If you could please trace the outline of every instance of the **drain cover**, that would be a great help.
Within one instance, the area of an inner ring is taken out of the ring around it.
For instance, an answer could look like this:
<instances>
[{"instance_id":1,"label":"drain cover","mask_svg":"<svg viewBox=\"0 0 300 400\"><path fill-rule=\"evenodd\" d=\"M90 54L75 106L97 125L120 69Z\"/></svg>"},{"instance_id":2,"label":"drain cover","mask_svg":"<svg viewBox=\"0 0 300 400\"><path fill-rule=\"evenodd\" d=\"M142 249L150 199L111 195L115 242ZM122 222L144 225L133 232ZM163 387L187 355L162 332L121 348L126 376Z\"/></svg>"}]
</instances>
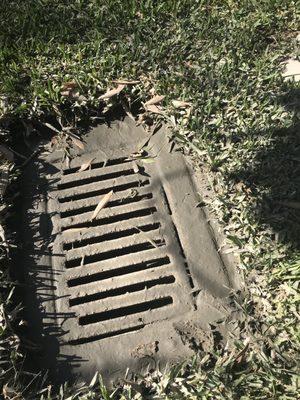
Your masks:
<instances>
[{"instance_id":1,"label":"drain cover","mask_svg":"<svg viewBox=\"0 0 300 400\"><path fill-rule=\"evenodd\" d=\"M197 198L193 182L182 155L178 152L172 152L164 128L151 137L148 147L156 157L135 162L130 158L148 138L142 128L135 127L132 121L125 119L109 128L104 126L93 129L86 137L85 149L76 154L68 167L61 164L62 154L60 150L44 154L28 168L24 186L24 202L23 255L28 286L27 299L33 338L39 340L43 337L44 356L40 362L47 368L52 368L63 380L75 372L88 379L99 369L107 380L124 374L127 367L139 371L147 366L176 361L191 355L192 351L188 336L192 327L205 331L210 322L223 316L218 300L227 295L232 283L215 247ZM112 191L112 196L96 217L92 218L95 208L104 195ZM88 170L79 171L81 165L90 161Z\"/></svg>"}]
</instances>

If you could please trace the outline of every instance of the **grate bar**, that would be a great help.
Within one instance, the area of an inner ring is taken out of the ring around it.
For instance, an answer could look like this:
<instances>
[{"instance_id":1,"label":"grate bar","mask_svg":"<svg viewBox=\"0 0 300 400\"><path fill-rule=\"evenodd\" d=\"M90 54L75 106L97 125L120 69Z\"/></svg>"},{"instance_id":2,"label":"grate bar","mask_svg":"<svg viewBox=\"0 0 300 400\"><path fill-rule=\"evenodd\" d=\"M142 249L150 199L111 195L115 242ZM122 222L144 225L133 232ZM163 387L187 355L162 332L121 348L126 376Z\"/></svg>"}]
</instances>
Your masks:
<instances>
[{"instance_id":1,"label":"grate bar","mask_svg":"<svg viewBox=\"0 0 300 400\"><path fill-rule=\"evenodd\" d=\"M175 283L175 278L173 275L164 276L154 279L144 279L139 282L126 285L103 291L98 291L94 293L76 297L69 300L70 307L81 304L85 304L91 302L116 296L121 296L130 293L142 291L148 289L152 287L156 287L160 285L167 285Z\"/></svg>"},{"instance_id":2,"label":"grate bar","mask_svg":"<svg viewBox=\"0 0 300 400\"><path fill-rule=\"evenodd\" d=\"M82 171L74 174L63 176L62 177L58 186L58 190L69 188L73 187L77 185L83 185L85 181L86 183L90 183L89 181L90 179L92 183L94 178L96 182L97 181L112 179L121 176L125 176L135 174L133 164L132 162L127 162L129 163L119 165L111 166L104 168L99 168L87 169L86 171Z\"/></svg>"},{"instance_id":3,"label":"grate bar","mask_svg":"<svg viewBox=\"0 0 300 400\"><path fill-rule=\"evenodd\" d=\"M129 315L136 314L164 307L173 303L173 300L171 296L155 299L145 302L141 303L137 303L126 307L121 307L119 308L87 315L79 317L79 325L87 325L96 323L117 318L126 317Z\"/></svg>"},{"instance_id":4,"label":"grate bar","mask_svg":"<svg viewBox=\"0 0 300 400\"><path fill-rule=\"evenodd\" d=\"M74 269L69 269L65 271L65 275L68 282L68 286L74 286L88 284L88 283L111 278L114 276L120 276L132 273L138 271L147 270L153 268L157 268L164 265L170 264L170 257L161 253L160 249L150 249L140 253L129 254L122 257L122 263L116 264L115 260L111 259L99 262L91 263L88 268Z\"/></svg>"},{"instance_id":5,"label":"grate bar","mask_svg":"<svg viewBox=\"0 0 300 400\"><path fill-rule=\"evenodd\" d=\"M149 199L152 199L153 197L152 193L146 193L144 194L138 195L126 198L124 197L118 199L114 199L110 201L106 204L106 208L109 209L119 206L123 205L127 205L140 202L141 201ZM84 214L88 212L94 212L96 206L99 201L99 196L96 204L89 205L81 208L70 210L65 211L60 213L61 218L70 217Z\"/></svg>"},{"instance_id":6,"label":"grate bar","mask_svg":"<svg viewBox=\"0 0 300 400\"><path fill-rule=\"evenodd\" d=\"M105 168L109 167L113 165L123 165L129 163L131 160L126 157L122 157L122 158L113 159L109 159L105 161L99 161L95 158L93 161L91 165L91 169ZM73 174L78 174L78 171L82 164L88 160L88 157L85 158L87 159L83 161L82 158L78 158L72 161L74 162L71 163L75 163L78 165L73 167L63 169L63 176Z\"/></svg>"},{"instance_id":7,"label":"grate bar","mask_svg":"<svg viewBox=\"0 0 300 400\"><path fill-rule=\"evenodd\" d=\"M128 245L128 246L116 248L103 252L99 252L87 255L81 255L76 258L71 259L67 260L65 264L66 268L70 268L79 267L83 265L87 266L89 264L99 261L101 261L113 258L119 258L123 256L128 254L140 252L157 247L163 246L166 243L161 239L152 241L155 243L147 242L142 242Z\"/></svg>"},{"instance_id":8,"label":"grate bar","mask_svg":"<svg viewBox=\"0 0 300 400\"><path fill-rule=\"evenodd\" d=\"M145 199L147 200L142 200L136 203L133 203L129 205L125 204L118 205L112 208L103 208L95 220L91 221L91 218L93 214L93 211L74 216L61 219L61 228L69 228L73 226L85 223L89 226L92 226L92 223L95 223L95 221L100 221L109 218L113 219L113 217L116 217L121 214L126 213L127 215L126 219L130 218L130 214L129 216L128 213L143 209L155 207L155 203L153 199Z\"/></svg>"},{"instance_id":9,"label":"grate bar","mask_svg":"<svg viewBox=\"0 0 300 400\"><path fill-rule=\"evenodd\" d=\"M69 188L61 190L53 191L52 195L57 196L60 203L67 202L83 198L88 198L97 195L93 193L106 193L111 190L117 191L120 186L121 190L133 187L137 187L149 184L149 179L139 177L137 174L127 176L123 176L113 179L99 182L95 183L88 183L78 187Z\"/></svg>"},{"instance_id":10,"label":"grate bar","mask_svg":"<svg viewBox=\"0 0 300 400\"><path fill-rule=\"evenodd\" d=\"M61 203L60 208L60 212L61 214L66 212L75 210L83 208L88 206L92 206L96 207L99 201L99 195L91 197L85 199L70 201L72 202ZM117 192L113 194L112 200L120 200L129 198L133 198L136 196L146 195L150 194L149 187L147 186L139 187L138 190L135 188L130 188L126 190Z\"/></svg>"},{"instance_id":11,"label":"grate bar","mask_svg":"<svg viewBox=\"0 0 300 400\"><path fill-rule=\"evenodd\" d=\"M87 238L80 238L79 240L64 244L63 247L64 250L72 250L72 249L84 247L91 244L103 243L107 243L109 241L121 238L126 238L141 232L150 232L159 229L161 225L157 221L157 223L142 224L138 227L130 227L109 233L107 233L100 235L95 235L91 237Z\"/></svg>"},{"instance_id":12,"label":"grate bar","mask_svg":"<svg viewBox=\"0 0 300 400\"><path fill-rule=\"evenodd\" d=\"M90 303L88 309L85 304L74 305L72 309L79 317L84 316L88 314L91 315L97 313L108 312L108 315L110 311L124 307L130 307L135 304L138 304L158 299L169 296L173 298L176 297L175 290L175 285L164 284L162 285L137 292L130 292L123 295L122 296L110 297L106 299L96 300ZM109 317L106 319L109 320ZM177 300L173 300L174 302Z\"/></svg>"},{"instance_id":13,"label":"grate bar","mask_svg":"<svg viewBox=\"0 0 300 400\"><path fill-rule=\"evenodd\" d=\"M140 216L125 220L120 224L119 221L112 223L108 225L96 226L92 229L88 228L84 228L72 230L73 229L62 231L62 240L64 244L64 248L68 250L68 249L72 248L72 244L91 238L98 237L111 233L115 233L119 232L136 227L140 229L144 226L151 224L160 224L159 219L154 217L151 213L150 215Z\"/></svg>"},{"instance_id":14,"label":"grate bar","mask_svg":"<svg viewBox=\"0 0 300 400\"><path fill-rule=\"evenodd\" d=\"M76 285L71 285L69 280L68 282L69 292L72 298L114 289L125 285L134 284L149 280L164 278L165 276L172 275L177 276L176 267L170 263L167 257L167 261L163 258L156 260L156 263L152 262L152 266L142 269L128 269L124 271L124 268L118 268L114 271L107 271L111 274L103 275L98 275L98 279L86 283L85 278L91 277L88 275L77 278ZM85 282L81 286L81 281ZM137 263L135 267L139 266Z\"/></svg>"}]
</instances>

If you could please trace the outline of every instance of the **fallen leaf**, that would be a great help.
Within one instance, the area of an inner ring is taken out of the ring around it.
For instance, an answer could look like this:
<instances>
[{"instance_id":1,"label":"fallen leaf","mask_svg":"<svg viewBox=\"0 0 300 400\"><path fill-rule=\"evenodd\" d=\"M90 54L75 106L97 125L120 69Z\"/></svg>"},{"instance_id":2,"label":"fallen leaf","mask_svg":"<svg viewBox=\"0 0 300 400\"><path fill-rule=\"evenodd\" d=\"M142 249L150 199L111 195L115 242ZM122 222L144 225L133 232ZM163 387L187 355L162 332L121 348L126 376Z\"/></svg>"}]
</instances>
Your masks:
<instances>
[{"instance_id":1,"label":"fallen leaf","mask_svg":"<svg viewBox=\"0 0 300 400\"><path fill-rule=\"evenodd\" d=\"M243 349L236 355L235 360L238 364L242 363L246 354L247 351L249 347L250 340L249 338L245 338L247 339L245 340Z\"/></svg>"},{"instance_id":2,"label":"fallen leaf","mask_svg":"<svg viewBox=\"0 0 300 400\"><path fill-rule=\"evenodd\" d=\"M78 171L79 172L80 172L84 171L90 167L92 162L95 158L93 158L91 159L86 162L82 164Z\"/></svg>"},{"instance_id":3,"label":"fallen leaf","mask_svg":"<svg viewBox=\"0 0 300 400\"><path fill-rule=\"evenodd\" d=\"M112 190L106 194L100 201L97 206L91 218L91 221L95 219L100 211L107 203L113 194L113 190Z\"/></svg>"},{"instance_id":4,"label":"fallen leaf","mask_svg":"<svg viewBox=\"0 0 300 400\"><path fill-rule=\"evenodd\" d=\"M57 133L60 134L60 131L53 126L49 123L45 122L47 123L44 123L45 126Z\"/></svg>"},{"instance_id":5,"label":"fallen leaf","mask_svg":"<svg viewBox=\"0 0 300 400\"><path fill-rule=\"evenodd\" d=\"M84 150L84 146L83 142L76 138L72 137L72 140L75 145L82 150Z\"/></svg>"},{"instance_id":6,"label":"fallen leaf","mask_svg":"<svg viewBox=\"0 0 300 400\"><path fill-rule=\"evenodd\" d=\"M89 385L90 388L94 387L98 379L98 371L97 371L91 381Z\"/></svg>"},{"instance_id":7,"label":"fallen leaf","mask_svg":"<svg viewBox=\"0 0 300 400\"><path fill-rule=\"evenodd\" d=\"M107 91L106 93L99 97L99 99L108 99L118 94L124 89L126 85L124 84L120 84L117 86L118 87Z\"/></svg>"},{"instance_id":8,"label":"fallen leaf","mask_svg":"<svg viewBox=\"0 0 300 400\"><path fill-rule=\"evenodd\" d=\"M142 162L147 163L149 163L147 164L155 162L155 158L153 157L141 157L138 159Z\"/></svg>"},{"instance_id":9,"label":"fallen leaf","mask_svg":"<svg viewBox=\"0 0 300 400\"><path fill-rule=\"evenodd\" d=\"M175 108L186 108L190 106L191 106L191 104L187 102L178 100L173 100L172 103Z\"/></svg>"},{"instance_id":10,"label":"fallen leaf","mask_svg":"<svg viewBox=\"0 0 300 400\"><path fill-rule=\"evenodd\" d=\"M67 155L65 158L65 164L67 169L71 168L70 167L70 159Z\"/></svg>"},{"instance_id":11,"label":"fallen leaf","mask_svg":"<svg viewBox=\"0 0 300 400\"><path fill-rule=\"evenodd\" d=\"M145 105L145 108L146 110L156 114L162 114L162 110L155 105Z\"/></svg>"},{"instance_id":12,"label":"fallen leaf","mask_svg":"<svg viewBox=\"0 0 300 400\"><path fill-rule=\"evenodd\" d=\"M165 97L164 95L157 95L152 98L153 99L148 100L145 104L145 106L153 105L161 103L162 101Z\"/></svg>"},{"instance_id":13,"label":"fallen leaf","mask_svg":"<svg viewBox=\"0 0 300 400\"><path fill-rule=\"evenodd\" d=\"M77 83L73 81L71 81L64 83L64 85L62 87L62 91L71 90L73 90L77 85Z\"/></svg>"},{"instance_id":14,"label":"fallen leaf","mask_svg":"<svg viewBox=\"0 0 300 400\"><path fill-rule=\"evenodd\" d=\"M124 85L132 85L140 83L140 81L136 80L125 80L119 79L121 80L113 80L112 82L117 84Z\"/></svg>"},{"instance_id":15,"label":"fallen leaf","mask_svg":"<svg viewBox=\"0 0 300 400\"><path fill-rule=\"evenodd\" d=\"M66 230L65 231L64 229L63 234L68 233L74 233L86 231L89 228L71 228Z\"/></svg>"},{"instance_id":16,"label":"fallen leaf","mask_svg":"<svg viewBox=\"0 0 300 400\"><path fill-rule=\"evenodd\" d=\"M136 173L140 172L139 171L139 167L135 161L133 161L133 171Z\"/></svg>"}]
</instances>

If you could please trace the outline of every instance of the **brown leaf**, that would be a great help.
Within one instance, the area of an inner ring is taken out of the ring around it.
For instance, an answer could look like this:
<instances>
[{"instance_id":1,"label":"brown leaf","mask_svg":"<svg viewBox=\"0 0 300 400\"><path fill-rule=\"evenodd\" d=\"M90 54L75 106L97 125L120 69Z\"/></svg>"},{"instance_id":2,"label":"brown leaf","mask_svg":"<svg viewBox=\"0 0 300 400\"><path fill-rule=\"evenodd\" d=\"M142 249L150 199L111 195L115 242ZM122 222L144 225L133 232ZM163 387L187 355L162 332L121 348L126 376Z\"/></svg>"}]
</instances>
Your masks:
<instances>
[{"instance_id":1,"label":"brown leaf","mask_svg":"<svg viewBox=\"0 0 300 400\"><path fill-rule=\"evenodd\" d=\"M156 114L162 114L162 110L158 107L155 105L145 105L145 108L146 110Z\"/></svg>"},{"instance_id":2,"label":"brown leaf","mask_svg":"<svg viewBox=\"0 0 300 400\"><path fill-rule=\"evenodd\" d=\"M140 83L140 81L136 80L125 80L119 79L121 80L113 80L112 82L117 84L124 85L132 85Z\"/></svg>"},{"instance_id":3,"label":"brown leaf","mask_svg":"<svg viewBox=\"0 0 300 400\"><path fill-rule=\"evenodd\" d=\"M71 168L70 167L70 159L67 155L65 158L65 164L67 169Z\"/></svg>"},{"instance_id":4,"label":"brown leaf","mask_svg":"<svg viewBox=\"0 0 300 400\"><path fill-rule=\"evenodd\" d=\"M78 171L79 172L85 171L86 170L90 167L92 162L95 158L93 158L87 161L88 162L83 163Z\"/></svg>"},{"instance_id":5,"label":"brown leaf","mask_svg":"<svg viewBox=\"0 0 300 400\"><path fill-rule=\"evenodd\" d=\"M107 91L106 93L99 97L99 99L108 99L118 94L124 89L126 85L124 84L120 84L117 86L118 87Z\"/></svg>"},{"instance_id":6,"label":"brown leaf","mask_svg":"<svg viewBox=\"0 0 300 400\"><path fill-rule=\"evenodd\" d=\"M140 172L139 171L139 167L135 161L133 161L133 171L136 173Z\"/></svg>"},{"instance_id":7,"label":"brown leaf","mask_svg":"<svg viewBox=\"0 0 300 400\"><path fill-rule=\"evenodd\" d=\"M187 102L179 100L173 100L172 103L175 108L186 108L190 106L191 106L191 104Z\"/></svg>"},{"instance_id":8,"label":"brown leaf","mask_svg":"<svg viewBox=\"0 0 300 400\"><path fill-rule=\"evenodd\" d=\"M146 106L157 104L161 103L162 101L165 97L164 95L157 95L155 96L151 99L146 102L145 105Z\"/></svg>"},{"instance_id":9,"label":"brown leaf","mask_svg":"<svg viewBox=\"0 0 300 400\"><path fill-rule=\"evenodd\" d=\"M84 146L83 142L78 139L74 137L72 137L72 140L75 145L82 150L84 150Z\"/></svg>"},{"instance_id":10,"label":"brown leaf","mask_svg":"<svg viewBox=\"0 0 300 400\"><path fill-rule=\"evenodd\" d=\"M68 82L64 83L64 85L62 87L62 91L67 91L74 90L75 87L77 87L77 83L73 81Z\"/></svg>"},{"instance_id":11,"label":"brown leaf","mask_svg":"<svg viewBox=\"0 0 300 400\"><path fill-rule=\"evenodd\" d=\"M71 228L66 230L65 231L64 229L63 234L68 233L74 233L83 232L87 230L89 228Z\"/></svg>"},{"instance_id":12,"label":"brown leaf","mask_svg":"<svg viewBox=\"0 0 300 400\"><path fill-rule=\"evenodd\" d=\"M107 203L110 199L113 194L113 190L112 190L106 194L100 201L97 206L91 218L91 221L95 219L100 211Z\"/></svg>"}]
</instances>

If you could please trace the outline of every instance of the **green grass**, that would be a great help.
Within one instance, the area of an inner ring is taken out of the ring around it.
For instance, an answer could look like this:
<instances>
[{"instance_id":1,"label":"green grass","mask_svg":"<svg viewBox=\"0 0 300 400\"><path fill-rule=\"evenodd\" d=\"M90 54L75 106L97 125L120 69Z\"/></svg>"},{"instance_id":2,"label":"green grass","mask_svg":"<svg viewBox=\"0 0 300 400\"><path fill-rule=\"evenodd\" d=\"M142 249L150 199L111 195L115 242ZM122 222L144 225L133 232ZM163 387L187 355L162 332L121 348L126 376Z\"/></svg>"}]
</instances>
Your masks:
<instances>
[{"instance_id":1,"label":"green grass","mask_svg":"<svg viewBox=\"0 0 300 400\"><path fill-rule=\"evenodd\" d=\"M242 307L245 318L236 352L217 351L202 362L190 362L168 374L147 377L138 387L127 385L112 398L139 398L139 390L153 398L254 399L296 399L299 389L297 379L299 352L299 282L300 260L299 249L300 217L299 213L300 189L299 84L282 82L280 64L287 54L300 56L294 39L299 25L298 2L289 0L180 0L151 1L121 0L29 0L2 2L0 9L0 123L2 128L14 133L11 127L19 126L19 120L39 127L39 121L52 121L61 116L65 126L94 114L102 104L98 97L118 78L138 79L141 83L124 91L123 100L139 104L150 96L150 90L166 96L163 103L166 117L174 116L174 137L189 151L196 151L196 160L210 177L213 200L210 205L223 225L230 246L240 253L240 270L244 273L248 292ZM77 396L74 389L64 388L59 398L75 397L85 399L102 398L111 398L102 385L95 383L94 388L86 387ZM171 106L174 99L192 102L192 111L187 120ZM61 95L63 85L75 81L81 100ZM242 363L236 358L245 337L250 339ZM11 331L9 325L3 328L1 337L7 341ZM19 392L18 383L4 375L9 385ZM57 397L45 393L44 399ZM4 303L7 289L1 297ZM8 315L13 311L6 307Z\"/></svg>"}]
</instances>

